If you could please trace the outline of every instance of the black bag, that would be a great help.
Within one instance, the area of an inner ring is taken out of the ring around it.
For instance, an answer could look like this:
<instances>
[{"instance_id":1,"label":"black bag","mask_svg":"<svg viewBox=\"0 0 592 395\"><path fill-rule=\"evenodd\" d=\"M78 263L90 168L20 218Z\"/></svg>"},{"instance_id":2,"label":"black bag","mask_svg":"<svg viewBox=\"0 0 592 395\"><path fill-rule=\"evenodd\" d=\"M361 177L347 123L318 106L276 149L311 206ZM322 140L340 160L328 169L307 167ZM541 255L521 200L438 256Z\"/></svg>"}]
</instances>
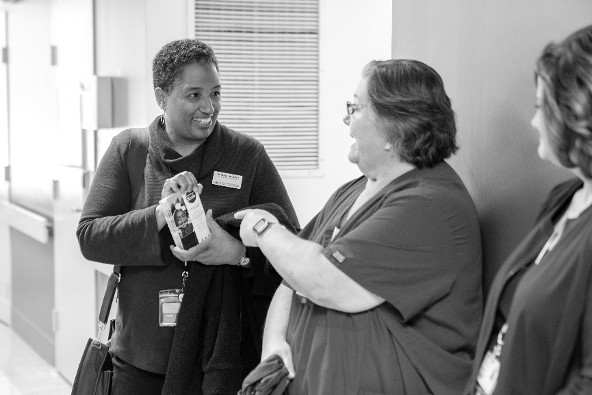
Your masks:
<instances>
[{"instance_id":1,"label":"black bag","mask_svg":"<svg viewBox=\"0 0 592 395\"><path fill-rule=\"evenodd\" d=\"M109 352L109 341L105 344L100 341L100 335L106 324L120 277L119 272L119 267L115 265L114 270L109 279L99 314L99 331L96 339L89 338L86 344L75 378L72 389L72 395L109 395L111 387L111 381L113 372L113 368L111 356ZM112 330L109 330L109 338L110 340Z\"/></svg>"},{"instance_id":2,"label":"black bag","mask_svg":"<svg viewBox=\"0 0 592 395\"><path fill-rule=\"evenodd\" d=\"M109 353L109 344L104 344L97 340L89 338L86 345L76 376L71 394L87 394L108 395L110 391L113 368L111 357Z\"/></svg>"}]
</instances>

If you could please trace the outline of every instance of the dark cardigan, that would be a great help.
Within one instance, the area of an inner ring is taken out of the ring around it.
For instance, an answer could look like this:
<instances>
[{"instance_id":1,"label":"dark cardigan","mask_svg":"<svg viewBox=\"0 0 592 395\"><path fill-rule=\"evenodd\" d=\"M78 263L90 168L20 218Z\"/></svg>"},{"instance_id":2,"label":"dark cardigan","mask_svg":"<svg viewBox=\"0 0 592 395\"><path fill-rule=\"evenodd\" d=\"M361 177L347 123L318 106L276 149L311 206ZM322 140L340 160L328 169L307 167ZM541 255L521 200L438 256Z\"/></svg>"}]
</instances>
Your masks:
<instances>
[{"instance_id":1,"label":"dark cardigan","mask_svg":"<svg viewBox=\"0 0 592 395\"><path fill-rule=\"evenodd\" d=\"M82 253L89 260L121 266L121 281L118 286L119 298L119 310L111 349L117 357L137 368L160 374L166 373L175 328L163 328L158 325L158 290L181 287L183 264L172 255L169 246L174 244L167 227L158 232L156 223L155 208L159 201L164 181L172 175L184 171L191 171L204 187L201 199L205 209L212 209L214 218L249 206L272 202L282 207L293 222L297 223L296 215L279 175L261 143L246 135L233 131L218 123L206 141L192 153L183 157L173 150L157 117L149 127L149 146L138 196L134 193L132 183L136 175L129 174L128 165L134 150L130 150L132 132L128 129L114 137L98 167L82 213L77 232ZM212 184L214 171L242 175L241 189L228 188ZM253 279L252 293L268 304L274 291L266 282ZM240 268L228 267L240 272Z\"/></svg>"},{"instance_id":2,"label":"dark cardigan","mask_svg":"<svg viewBox=\"0 0 592 395\"><path fill-rule=\"evenodd\" d=\"M208 266L197 263L192 263L181 308L179 313L164 386L162 394L235 394L240 387L243 379L257 364L260 358L264 321L269 306L252 293L253 281L266 282L268 287L275 289L280 282L280 278L257 248L249 247L249 255L251 259L250 270L227 265L217 266ZM298 224L293 224L282 208L275 204L264 204L247 208L261 208L275 215L281 223L294 233L298 232ZM215 219L218 223L234 237L239 238L240 220L235 220L232 212Z\"/></svg>"}]
</instances>

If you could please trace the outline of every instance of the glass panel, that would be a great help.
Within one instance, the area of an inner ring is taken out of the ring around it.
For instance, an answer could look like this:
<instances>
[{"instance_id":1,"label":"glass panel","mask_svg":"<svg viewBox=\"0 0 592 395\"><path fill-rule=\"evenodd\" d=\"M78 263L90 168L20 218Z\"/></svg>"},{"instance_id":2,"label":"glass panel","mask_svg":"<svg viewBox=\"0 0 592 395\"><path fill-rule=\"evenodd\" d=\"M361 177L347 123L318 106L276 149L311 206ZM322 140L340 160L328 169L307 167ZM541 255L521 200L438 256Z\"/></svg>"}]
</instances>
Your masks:
<instances>
[{"instance_id":1,"label":"glass panel","mask_svg":"<svg viewBox=\"0 0 592 395\"><path fill-rule=\"evenodd\" d=\"M19 3L19 7L12 7L9 14L7 36L9 47L8 80L9 103L11 175L10 192L10 201L47 217L52 217L52 177L55 134L54 105L55 101L52 97L52 80L50 29L50 7L52 2L37 1Z\"/></svg>"}]
</instances>

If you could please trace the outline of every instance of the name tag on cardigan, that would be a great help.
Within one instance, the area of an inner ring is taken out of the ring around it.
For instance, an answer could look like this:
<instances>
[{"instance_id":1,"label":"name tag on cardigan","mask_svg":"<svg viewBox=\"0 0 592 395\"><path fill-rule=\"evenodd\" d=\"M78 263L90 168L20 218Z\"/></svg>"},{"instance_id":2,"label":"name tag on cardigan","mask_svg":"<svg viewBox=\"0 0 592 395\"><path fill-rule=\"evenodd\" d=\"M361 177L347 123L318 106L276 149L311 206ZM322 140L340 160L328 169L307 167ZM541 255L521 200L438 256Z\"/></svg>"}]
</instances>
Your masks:
<instances>
[{"instance_id":1,"label":"name tag on cardigan","mask_svg":"<svg viewBox=\"0 0 592 395\"><path fill-rule=\"evenodd\" d=\"M212 184L215 185L238 189L240 189L242 184L242 176L233 174L214 171L214 175L213 177Z\"/></svg>"},{"instance_id":2,"label":"name tag on cardigan","mask_svg":"<svg viewBox=\"0 0 592 395\"><path fill-rule=\"evenodd\" d=\"M338 251L336 250L330 255L341 264L345 260L345 256Z\"/></svg>"}]
</instances>

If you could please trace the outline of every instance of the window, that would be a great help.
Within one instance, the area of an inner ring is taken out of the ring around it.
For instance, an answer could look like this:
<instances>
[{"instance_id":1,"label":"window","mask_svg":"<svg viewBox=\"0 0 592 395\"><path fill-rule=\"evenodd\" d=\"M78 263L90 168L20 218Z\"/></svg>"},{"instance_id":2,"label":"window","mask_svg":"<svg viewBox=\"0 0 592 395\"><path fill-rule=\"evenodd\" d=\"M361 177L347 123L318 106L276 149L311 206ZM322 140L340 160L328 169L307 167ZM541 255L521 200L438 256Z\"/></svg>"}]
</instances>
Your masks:
<instances>
[{"instance_id":1,"label":"window","mask_svg":"<svg viewBox=\"0 0 592 395\"><path fill-rule=\"evenodd\" d=\"M222 109L220 117L222 123L231 128L250 135L262 142L278 170L318 170L318 123L319 33L318 0L195 0L195 37L211 45L218 58L222 83Z\"/></svg>"}]
</instances>

